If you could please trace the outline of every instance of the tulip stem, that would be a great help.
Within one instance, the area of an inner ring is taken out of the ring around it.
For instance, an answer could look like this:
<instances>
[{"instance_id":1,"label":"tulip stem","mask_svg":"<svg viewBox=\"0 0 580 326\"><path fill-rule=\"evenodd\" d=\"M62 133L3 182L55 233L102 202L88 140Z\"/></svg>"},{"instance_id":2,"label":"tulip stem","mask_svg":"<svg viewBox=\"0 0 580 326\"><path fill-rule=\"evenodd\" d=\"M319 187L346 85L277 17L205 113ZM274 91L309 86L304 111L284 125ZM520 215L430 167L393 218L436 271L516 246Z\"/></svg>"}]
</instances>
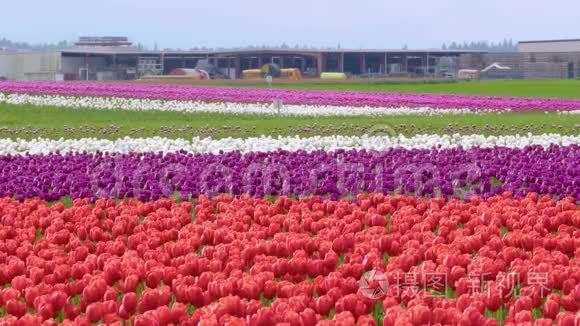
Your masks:
<instances>
[{"instance_id":1,"label":"tulip stem","mask_svg":"<svg viewBox=\"0 0 580 326\"><path fill-rule=\"evenodd\" d=\"M332 320L334 317L335 313L335 309L333 308L331 308L328 315L325 319L330 320Z\"/></svg>"},{"instance_id":2,"label":"tulip stem","mask_svg":"<svg viewBox=\"0 0 580 326\"><path fill-rule=\"evenodd\" d=\"M344 253L340 253L339 257L338 258L336 267L338 268L339 267L344 263L345 257Z\"/></svg>"}]
</instances>

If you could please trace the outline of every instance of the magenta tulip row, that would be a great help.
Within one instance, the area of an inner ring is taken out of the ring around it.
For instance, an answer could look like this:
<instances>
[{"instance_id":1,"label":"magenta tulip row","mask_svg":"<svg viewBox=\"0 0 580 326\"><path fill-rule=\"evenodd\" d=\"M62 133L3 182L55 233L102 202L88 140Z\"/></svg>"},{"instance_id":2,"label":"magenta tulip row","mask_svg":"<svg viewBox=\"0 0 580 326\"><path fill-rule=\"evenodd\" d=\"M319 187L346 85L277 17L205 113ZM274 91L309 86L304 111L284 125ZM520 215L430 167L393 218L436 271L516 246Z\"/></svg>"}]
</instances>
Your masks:
<instances>
[{"instance_id":1,"label":"magenta tulip row","mask_svg":"<svg viewBox=\"0 0 580 326\"><path fill-rule=\"evenodd\" d=\"M580 100L547 98L527 98L426 94L409 94L374 92L333 91L291 90L184 86L118 83L63 82L1 81L0 86L0 93L36 94L45 95L120 97L127 98L221 102L266 103L278 100L288 104L385 107L415 107L481 109L527 111L533 110L554 111L580 110Z\"/></svg>"}]
</instances>

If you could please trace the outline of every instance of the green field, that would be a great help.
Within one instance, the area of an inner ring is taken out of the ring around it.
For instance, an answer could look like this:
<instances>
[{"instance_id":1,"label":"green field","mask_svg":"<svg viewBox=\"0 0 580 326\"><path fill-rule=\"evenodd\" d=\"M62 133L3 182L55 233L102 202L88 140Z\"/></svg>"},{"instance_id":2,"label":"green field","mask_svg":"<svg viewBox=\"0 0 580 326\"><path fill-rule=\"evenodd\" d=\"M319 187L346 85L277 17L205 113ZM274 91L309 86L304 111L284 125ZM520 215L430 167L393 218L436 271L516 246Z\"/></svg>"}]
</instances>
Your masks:
<instances>
[{"instance_id":1,"label":"green field","mask_svg":"<svg viewBox=\"0 0 580 326\"><path fill-rule=\"evenodd\" d=\"M0 138L33 138L37 137L60 138L72 138L93 137L113 139L126 136L137 137L161 136L175 138L190 138L195 136L220 138L227 137L249 137L263 135L300 135L304 136L340 134L345 135L358 135L366 133L383 133L384 127L406 135L433 133L440 134L460 133L465 134L479 133L488 135L511 134L519 134L552 132L564 134L578 134L580 130L580 117L538 112L492 114L494 113L445 116L353 117L295 117L252 115L233 115L201 113L112 111L91 109L74 109L55 107L36 107L12 105L0 105L1 118L0 123Z\"/></svg>"},{"instance_id":2,"label":"green field","mask_svg":"<svg viewBox=\"0 0 580 326\"><path fill-rule=\"evenodd\" d=\"M503 81L483 81L440 83L383 83L375 84L371 83L365 84L316 84L308 85L307 88L315 89L351 90L417 93L467 94L472 95L486 95L503 96L528 97L580 98L580 80L507 80ZM280 86L286 88L302 88L301 84L288 84Z\"/></svg>"},{"instance_id":3,"label":"green field","mask_svg":"<svg viewBox=\"0 0 580 326\"><path fill-rule=\"evenodd\" d=\"M272 87L276 88L299 89L340 90L364 91L422 93L460 94L475 95L509 96L518 97L543 97L566 98L580 98L580 80L506 80L458 82L439 80L416 80L410 79L400 80L378 79L364 79L341 81L324 81L316 79L297 82L279 80L275 80ZM181 84L246 87L268 87L265 82L253 80L238 80L232 81L216 80L200 82L190 82L182 80L165 80L165 82Z\"/></svg>"},{"instance_id":4,"label":"green field","mask_svg":"<svg viewBox=\"0 0 580 326\"><path fill-rule=\"evenodd\" d=\"M95 137L112 139L126 136L137 137L161 136L175 138L190 138L195 136L220 138L227 137L250 137L264 135L299 135L303 136L326 135L356 135L371 133L386 126L391 132L408 135L432 133L441 134L455 133L496 135L509 134L540 134L549 132L574 135L580 134L580 116L538 112L466 115L377 117L294 117L251 115L234 115L199 113L107 111L102 110L23 106L0 104L0 138L33 138L38 137L67 138ZM483 81L479 82L445 82L430 80L361 80L327 82L316 80L306 80L302 82L277 81L272 87L295 89L313 89L462 94L580 98L580 80ZM244 80L236 81L221 81L213 80L208 85L220 86L267 87L261 82Z\"/></svg>"}]
</instances>

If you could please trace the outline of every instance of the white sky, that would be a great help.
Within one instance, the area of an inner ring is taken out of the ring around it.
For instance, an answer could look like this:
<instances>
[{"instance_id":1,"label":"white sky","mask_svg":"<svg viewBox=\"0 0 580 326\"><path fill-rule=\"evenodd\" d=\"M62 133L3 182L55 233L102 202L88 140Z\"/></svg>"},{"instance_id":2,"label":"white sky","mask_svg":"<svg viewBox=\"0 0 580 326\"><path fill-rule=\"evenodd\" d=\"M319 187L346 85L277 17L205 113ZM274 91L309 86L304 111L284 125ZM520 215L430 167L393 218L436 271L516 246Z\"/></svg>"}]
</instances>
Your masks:
<instances>
[{"instance_id":1,"label":"white sky","mask_svg":"<svg viewBox=\"0 0 580 326\"><path fill-rule=\"evenodd\" d=\"M505 38L520 40L563 38L580 38L580 0L342 0L288 0L284 1L246 0L156 0L0 0L0 37L34 43L74 40L81 35L129 36L132 40L152 47L156 41L161 48L171 47L176 48L260 45L278 45L284 42L292 46L301 45L335 47L339 42L343 48L399 48L406 44L411 48L439 48L443 42L482 40L499 41Z\"/></svg>"}]
</instances>

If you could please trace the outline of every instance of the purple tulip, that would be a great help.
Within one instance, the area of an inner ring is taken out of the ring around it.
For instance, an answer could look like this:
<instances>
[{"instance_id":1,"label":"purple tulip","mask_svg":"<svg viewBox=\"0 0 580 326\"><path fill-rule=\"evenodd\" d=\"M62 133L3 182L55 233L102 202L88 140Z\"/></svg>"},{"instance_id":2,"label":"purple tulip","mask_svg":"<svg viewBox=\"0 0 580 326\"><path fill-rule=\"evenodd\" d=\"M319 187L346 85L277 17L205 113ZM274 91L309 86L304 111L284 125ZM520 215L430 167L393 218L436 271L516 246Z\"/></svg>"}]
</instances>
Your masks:
<instances>
[{"instance_id":1,"label":"purple tulip","mask_svg":"<svg viewBox=\"0 0 580 326\"><path fill-rule=\"evenodd\" d=\"M219 154L153 153L109 154L105 153L87 154L12 155L0 156L0 197L7 196L19 199L37 197L54 201L64 196L96 198L115 198L132 197L147 200L168 196L187 198L220 193L262 195L324 195L337 198L364 192L407 193L430 197L438 196L468 198L473 195L488 197L508 190L521 197L529 192L570 197L580 200L580 145L552 146L545 149L540 146L529 146L521 149L500 147L463 149L459 148L436 150L395 148L385 151L351 150L296 152L279 151L275 152L242 154L238 152Z\"/></svg>"},{"instance_id":2,"label":"purple tulip","mask_svg":"<svg viewBox=\"0 0 580 326\"><path fill-rule=\"evenodd\" d=\"M512 110L519 111L542 110L550 111L565 110L580 110L580 100L570 99L542 98L522 98L487 96L445 95L437 94L408 94L377 92L332 91L264 89L190 86L114 83L66 82L0 81L0 92L9 93L44 95L113 97L171 100L181 100L219 102L270 103L274 100L280 100L288 104L391 107L467 108L471 109Z\"/></svg>"}]
</instances>

